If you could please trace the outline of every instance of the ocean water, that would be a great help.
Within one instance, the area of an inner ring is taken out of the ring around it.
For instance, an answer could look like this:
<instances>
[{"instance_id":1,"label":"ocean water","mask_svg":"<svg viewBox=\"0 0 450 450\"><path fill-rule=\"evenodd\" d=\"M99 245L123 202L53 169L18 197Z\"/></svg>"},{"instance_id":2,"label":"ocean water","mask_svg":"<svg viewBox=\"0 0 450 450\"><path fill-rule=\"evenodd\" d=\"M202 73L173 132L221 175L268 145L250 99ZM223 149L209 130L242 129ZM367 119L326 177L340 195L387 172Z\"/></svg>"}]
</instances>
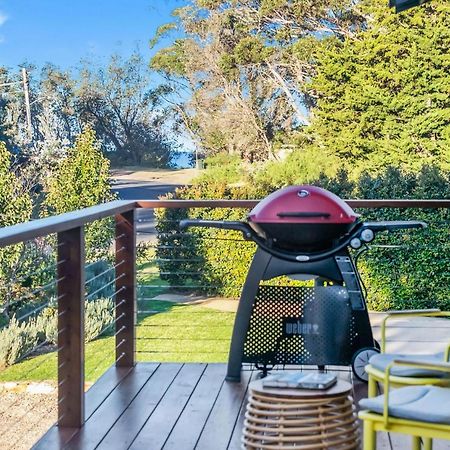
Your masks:
<instances>
[{"instance_id":1,"label":"ocean water","mask_svg":"<svg viewBox=\"0 0 450 450\"><path fill-rule=\"evenodd\" d=\"M195 166L195 154L191 152L177 152L172 159L173 164L177 168L190 168Z\"/></svg>"}]
</instances>

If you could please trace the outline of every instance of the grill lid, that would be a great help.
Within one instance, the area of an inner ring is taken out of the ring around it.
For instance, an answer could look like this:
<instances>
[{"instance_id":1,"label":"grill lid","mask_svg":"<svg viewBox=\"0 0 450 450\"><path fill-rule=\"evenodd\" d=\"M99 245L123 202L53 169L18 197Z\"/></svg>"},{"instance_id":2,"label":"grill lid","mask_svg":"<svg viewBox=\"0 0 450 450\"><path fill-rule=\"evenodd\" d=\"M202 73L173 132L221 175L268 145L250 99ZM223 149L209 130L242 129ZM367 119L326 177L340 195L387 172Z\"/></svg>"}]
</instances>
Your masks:
<instances>
[{"instance_id":1,"label":"grill lid","mask_svg":"<svg viewBox=\"0 0 450 450\"><path fill-rule=\"evenodd\" d=\"M278 223L301 224L325 223L336 224L350 224L355 222L359 217L347 203L334 194L322 188L308 185L298 185L280 189L274 192L257 204L249 214L249 221L256 223Z\"/></svg>"}]
</instances>

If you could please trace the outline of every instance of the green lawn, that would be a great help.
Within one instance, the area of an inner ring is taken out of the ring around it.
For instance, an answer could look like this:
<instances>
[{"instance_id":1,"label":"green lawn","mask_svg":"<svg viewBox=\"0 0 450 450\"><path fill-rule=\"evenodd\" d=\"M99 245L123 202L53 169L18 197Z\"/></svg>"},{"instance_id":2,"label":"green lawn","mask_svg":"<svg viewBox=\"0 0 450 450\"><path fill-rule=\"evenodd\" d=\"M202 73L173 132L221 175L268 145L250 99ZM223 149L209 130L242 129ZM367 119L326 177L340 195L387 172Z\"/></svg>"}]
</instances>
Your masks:
<instances>
[{"instance_id":1,"label":"green lawn","mask_svg":"<svg viewBox=\"0 0 450 450\"><path fill-rule=\"evenodd\" d=\"M159 311L153 315L138 315L137 340L137 360L142 361L175 362L225 362L227 358L234 314L193 305L177 304L162 301L150 300L139 302L139 310ZM0 381L25 381L56 380L57 365L56 352L33 357L12 366L0 373ZM114 337L103 337L87 344L85 352L86 358L85 372L87 381L94 381L106 371L114 362Z\"/></svg>"},{"instance_id":2,"label":"green lawn","mask_svg":"<svg viewBox=\"0 0 450 450\"><path fill-rule=\"evenodd\" d=\"M198 306L146 299L155 297L167 291L170 287L168 282L160 279L157 264L153 261L139 265L137 269L138 275L138 310L155 312L151 315L144 313L138 315L137 340L136 344L138 361L177 362L223 362L227 361L234 314L214 310ZM57 358L56 351L26 359L0 372L0 382L11 381L34 381L57 380ZM85 344L85 381L92 382L99 378L114 362L115 354L115 340L113 336L106 336Z\"/></svg>"}]
</instances>

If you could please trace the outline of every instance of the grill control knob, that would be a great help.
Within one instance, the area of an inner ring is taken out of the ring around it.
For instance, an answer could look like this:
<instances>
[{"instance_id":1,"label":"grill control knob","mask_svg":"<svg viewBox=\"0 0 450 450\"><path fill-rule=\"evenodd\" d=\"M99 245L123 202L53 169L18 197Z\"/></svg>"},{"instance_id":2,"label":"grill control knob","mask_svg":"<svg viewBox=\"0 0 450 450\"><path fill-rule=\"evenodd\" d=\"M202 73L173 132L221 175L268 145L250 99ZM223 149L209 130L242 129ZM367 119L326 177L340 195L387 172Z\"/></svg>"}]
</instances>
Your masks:
<instances>
[{"instance_id":1,"label":"grill control knob","mask_svg":"<svg viewBox=\"0 0 450 450\"><path fill-rule=\"evenodd\" d=\"M360 239L358 238L354 238L350 241L350 245L353 249L357 249L360 248L362 244Z\"/></svg>"},{"instance_id":2,"label":"grill control knob","mask_svg":"<svg viewBox=\"0 0 450 450\"><path fill-rule=\"evenodd\" d=\"M362 241L367 242L371 242L374 238L375 237L374 232L370 229L364 229L361 233L360 237Z\"/></svg>"}]
</instances>

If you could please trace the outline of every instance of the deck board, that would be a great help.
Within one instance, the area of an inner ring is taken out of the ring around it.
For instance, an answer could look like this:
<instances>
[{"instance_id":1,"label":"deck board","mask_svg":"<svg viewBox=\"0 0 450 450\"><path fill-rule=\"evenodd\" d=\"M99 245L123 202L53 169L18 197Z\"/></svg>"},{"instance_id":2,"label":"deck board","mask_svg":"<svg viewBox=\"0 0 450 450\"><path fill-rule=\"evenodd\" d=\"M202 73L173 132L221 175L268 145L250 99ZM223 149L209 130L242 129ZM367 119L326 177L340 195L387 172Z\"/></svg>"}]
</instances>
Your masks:
<instances>
[{"instance_id":1,"label":"deck board","mask_svg":"<svg viewBox=\"0 0 450 450\"><path fill-rule=\"evenodd\" d=\"M87 392L85 400L86 403L85 412L86 421L90 418L95 411L110 394L132 370L132 368L110 367ZM60 449L76 435L79 431L78 429L63 429L53 426L33 447L34 450L43 450Z\"/></svg>"},{"instance_id":2,"label":"deck board","mask_svg":"<svg viewBox=\"0 0 450 450\"><path fill-rule=\"evenodd\" d=\"M223 382L218 396L206 422L196 446L200 450L209 450L213 448L223 449L227 449L232 433L235 428L238 416L247 391L248 386L252 373L251 371L244 371L240 383L231 383Z\"/></svg>"},{"instance_id":3,"label":"deck board","mask_svg":"<svg viewBox=\"0 0 450 450\"><path fill-rule=\"evenodd\" d=\"M133 369L128 367L111 367L104 373L97 383L94 383L86 393L86 403L85 412L86 420L88 420L97 409L117 386L128 376Z\"/></svg>"},{"instance_id":4,"label":"deck board","mask_svg":"<svg viewBox=\"0 0 450 450\"><path fill-rule=\"evenodd\" d=\"M97 448L100 450L108 450L113 448L116 450L126 450L137 436L144 425L148 418L153 412L182 367L182 363L169 363L161 365L138 394L133 400L125 411L106 435Z\"/></svg>"},{"instance_id":5,"label":"deck board","mask_svg":"<svg viewBox=\"0 0 450 450\"><path fill-rule=\"evenodd\" d=\"M131 373L121 381L121 382L95 411L79 432L69 441L66 447L69 450L88 449L93 449L97 447L105 435L106 435L129 405L134 398L144 386L159 366L158 364L146 363L137 365Z\"/></svg>"},{"instance_id":6,"label":"deck board","mask_svg":"<svg viewBox=\"0 0 450 450\"><path fill-rule=\"evenodd\" d=\"M186 364L182 368L159 404L158 407L148 419L138 435L129 448L135 450L161 449L164 445L179 417L190 398L197 384L206 368L206 364Z\"/></svg>"},{"instance_id":7,"label":"deck board","mask_svg":"<svg viewBox=\"0 0 450 450\"><path fill-rule=\"evenodd\" d=\"M247 404L248 390L248 385L241 405L235 425L228 445L227 450L237 450L241 449L241 440L245 417L245 412ZM252 373L249 382L255 379L257 375L256 371Z\"/></svg>"},{"instance_id":8,"label":"deck board","mask_svg":"<svg viewBox=\"0 0 450 450\"><path fill-rule=\"evenodd\" d=\"M164 445L163 449L188 449L195 448L200 435L211 411L215 403L225 378L225 366L222 364L209 364L202 375L186 406L179 417L174 427Z\"/></svg>"}]
</instances>

